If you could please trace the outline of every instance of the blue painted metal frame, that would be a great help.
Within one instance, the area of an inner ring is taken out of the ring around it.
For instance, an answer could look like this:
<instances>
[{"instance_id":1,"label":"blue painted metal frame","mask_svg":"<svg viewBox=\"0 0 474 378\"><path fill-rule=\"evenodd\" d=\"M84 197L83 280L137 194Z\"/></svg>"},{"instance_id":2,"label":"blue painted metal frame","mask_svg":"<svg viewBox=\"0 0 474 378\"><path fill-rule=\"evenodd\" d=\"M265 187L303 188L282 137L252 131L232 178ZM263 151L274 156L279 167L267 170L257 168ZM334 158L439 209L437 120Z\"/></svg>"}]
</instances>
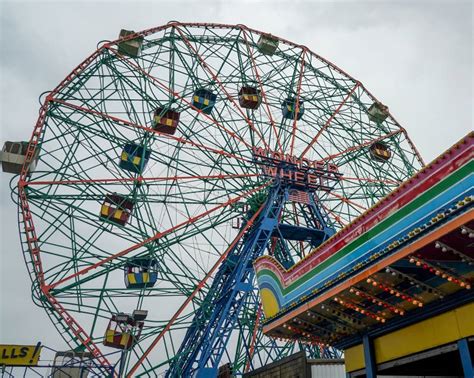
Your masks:
<instances>
[{"instance_id":1,"label":"blue painted metal frame","mask_svg":"<svg viewBox=\"0 0 474 378\"><path fill-rule=\"evenodd\" d=\"M463 368L464 376L467 377L472 377L474 378L474 369L469 349L469 345L467 339L463 338L465 339L461 339L457 342L460 355Z\"/></svg>"},{"instance_id":2,"label":"blue painted metal frame","mask_svg":"<svg viewBox=\"0 0 474 378\"><path fill-rule=\"evenodd\" d=\"M218 366L224 353L232 332L239 323L238 316L244 304L248 299L253 297L257 307L257 295L252 295L257 289L254 285L254 276L253 261L264 253L269 244L270 238L278 236L284 250L288 248L283 236L279 230L279 218L284 205L288 199L288 192L290 188L276 181L270 191L262 212L256 222L239 243L229 253L226 259L217 272L210 289L196 313L192 323L187 332L175 359L167 373L167 377L195 376L200 378L217 376ZM325 222L325 218L312 199L309 205L312 219L309 224L319 228L319 232L323 233L320 238L319 244L334 234L334 230ZM313 233L312 229L302 227L295 232L305 232L309 235ZM291 256L279 256L287 260L282 263L291 263ZM242 227L246 226L245 222Z\"/></svg>"},{"instance_id":3,"label":"blue painted metal frame","mask_svg":"<svg viewBox=\"0 0 474 378\"><path fill-rule=\"evenodd\" d=\"M365 368L366 378L376 378L376 372L377 372L375 356L372 341L369 336L366 334L362 337L363 343L364 356L365 364Z\"/></svg>"}]
</instances>

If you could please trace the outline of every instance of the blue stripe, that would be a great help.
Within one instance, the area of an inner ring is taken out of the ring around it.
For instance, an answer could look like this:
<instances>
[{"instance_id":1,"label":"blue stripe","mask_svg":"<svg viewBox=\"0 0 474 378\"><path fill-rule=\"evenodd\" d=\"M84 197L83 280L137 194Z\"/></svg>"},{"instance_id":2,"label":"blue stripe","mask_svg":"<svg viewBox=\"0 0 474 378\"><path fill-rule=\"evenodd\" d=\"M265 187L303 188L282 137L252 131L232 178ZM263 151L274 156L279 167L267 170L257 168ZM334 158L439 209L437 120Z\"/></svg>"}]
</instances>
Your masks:
<instances>
[{"instance_id":1,"label":"blue stripe","mask_svg":"<svg viewBox=\"0 0 474 378\"><path fill-rule=\"evenodd\" d=\"M263 275L258 278L259 285L272 286L275 296L280 303L286 304L290 301L295 300L304 294L309 294L312 289L319 287L325 282L337 276L341 270L347 271L351 267L364 260L377 248L381 250L394 241L399 239L407 234L411 230L425 223L438 213L440 209L451 206L468 195L473 193L472 173L462 180L408 215L392 226L380 234L369 240L353 252L343 257L332 265L294 290L283 298L278 284L271 276Z\"/></svg>"},{"instance_id":2,"label":"blue stripe","mask_svg":"<svg viewBox=\"0 0 474 378\"><path fill-rule=\"evenodd\" d=\"M425 223L439 212L441 208L448 204L452 204L457 202L473 191L471 186L463 192L458 194L453 201L453 192L460 187L457 186L452 188L436 199L419 208L399 222L367 242L356 250L337 261L326 269L298 288L287 294L288 298L295 298L303 295L305 291L319 287L326 281L336 278L341 271L346 271L360 262L368 258L374 251L374 249L383 249L394 241L405 235L411 230ZM449 202L441 202L447 198L449 198ZM463 183L467 183L467 179L465 179ZM432 209L436 206L435 210L427 211ZM288 299L285 297L284 303Z\"/></svg>"}]
</instances>

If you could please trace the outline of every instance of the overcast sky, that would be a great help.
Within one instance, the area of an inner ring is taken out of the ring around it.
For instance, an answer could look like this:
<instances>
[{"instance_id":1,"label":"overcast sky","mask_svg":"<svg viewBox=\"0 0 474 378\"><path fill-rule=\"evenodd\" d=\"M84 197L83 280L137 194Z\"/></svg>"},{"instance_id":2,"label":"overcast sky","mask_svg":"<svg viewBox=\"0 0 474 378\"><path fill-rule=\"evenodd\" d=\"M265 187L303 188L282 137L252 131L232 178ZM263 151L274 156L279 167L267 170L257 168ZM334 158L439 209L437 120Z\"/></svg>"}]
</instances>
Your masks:
<instances>
[{"instance_id":1,"label":"overcast sky","mask_svg":"<svg viewBox=\"0 0 474 378\"><path fill-rule=\"evenodd\" d=\"M77 1L25 2L0 0L0 140L29 140L38 112L38 95L54 87L79 63L94 50L100 40L116 38L121 28L140 30L164 24L171 20L186 22L219 22L246 25L307 46L316 53L328 59L359 80L380 100L389 106L392 114L408 132L427 163L473 128L473 1L335 1L331 2L265 1L254 2L246 1L155 1L151 2L127 1ZM30 284L19 246L16 210L10 199L9 186L10 175L0 174L1 238L0 265L0 343L35 343L39 340L58 349L64 348L45 314L33 305L30 296Z\"/></svg>"}]
</instances>

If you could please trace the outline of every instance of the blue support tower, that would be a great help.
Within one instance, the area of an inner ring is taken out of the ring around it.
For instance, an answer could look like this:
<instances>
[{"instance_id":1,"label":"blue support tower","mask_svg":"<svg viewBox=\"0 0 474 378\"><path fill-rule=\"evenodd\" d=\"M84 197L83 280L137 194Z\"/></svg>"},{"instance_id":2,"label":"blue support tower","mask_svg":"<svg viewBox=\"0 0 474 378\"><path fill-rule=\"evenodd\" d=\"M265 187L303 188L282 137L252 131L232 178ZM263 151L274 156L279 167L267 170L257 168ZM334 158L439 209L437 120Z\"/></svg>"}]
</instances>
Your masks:
<instances>
[{"instance_id":1,"label":"blue support tower","mask_svg":"<svg viewBox=\"0 0 474 378\"><path fill-rule=\"evenodd\" d=\"M232 331L239 326L239 314L244 303L255 296L253 260L264 254L270 243L270 239L276 239L280 247L275 249L275 256L284 266L290 266L294 263L287 245L286 240L306 241L315 247L334 234L334 230L328 226L325 218L316 204L311 194L308 209L305 214L307 227L285 224L279 222L285 204L288 200L290 187L277 181L270 190L262 211L253 225L231 251L215 275L213 282L193 320L180 347L177 357L171 365L166 377L217 377L218 367L230 338Z\"/></svg>"}]
</instances>

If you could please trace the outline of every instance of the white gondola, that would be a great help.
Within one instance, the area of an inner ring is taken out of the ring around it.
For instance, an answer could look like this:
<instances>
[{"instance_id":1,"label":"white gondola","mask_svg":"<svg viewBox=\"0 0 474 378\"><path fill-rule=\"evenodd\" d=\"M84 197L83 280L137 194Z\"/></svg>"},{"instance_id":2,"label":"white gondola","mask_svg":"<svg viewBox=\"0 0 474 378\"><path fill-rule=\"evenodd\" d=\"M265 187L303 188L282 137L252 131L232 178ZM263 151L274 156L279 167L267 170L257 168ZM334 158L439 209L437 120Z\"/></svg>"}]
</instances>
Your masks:
<instances>
[{"instance_id":1,"label":"white gondola","mask_svg":"<svg viewBox=\"0 0 474 378\"><path fill-rule=\"evenodd\" d=\"M72 351L61 351L56 353L53 364L51 378L85 378L89 376L89 373L94 366L94 362L93 355L88 352L81 352L70 350Z\"/></svg>"},{"instance_id":2,"label":"white gondola","mask_svg":"<svg viewBox=\"0 0 474 378\"><path fill-rule=\"evenodd\" d=\"M379 102L375 102L369 107L368 112L368 117L370 121L379 123L383 122L387 118L389 114L389 107Z\"/></svg>"},{"instance_id":3,"label":"white gondola","mask_svg":"<svg viewBox=\"0 0 474 378\"><path fill-rule=\"evenodd\" d=\"M120 42L118 44L118 49L119 53L130 56L135 58L140 55L143 43L143 37L139 35L139 37ZM119 38L124 38L134 34L136 32L123 29L119 33Z\"/></svg>"},{"instance_id":4,"label":"white gondola","mask_svg":"<svg viewBox=\"0 0 474 378\"><path fill-rule=\"evenodd\" d=\"M7 173L20 174L26 159L28 144L29 143L25 141L17 142L6 141L4 145L2 151L0 151L0 160L2 163L2 170ZM33 159L29 166L29 171L30 173L34 171L36 167L37 159Z\"/></svg>"},{"instance_id":5,"label":"white gondola","mask_svg":"<svg viewBox=\"0 0 474 378\"><path fill-rule=\"evenodd\" d=\"M258 43L257 44L259 51L263 54L271 56L275 53L278 47L279 43L278 39L270 35L264 34L262 34L259 39Z\"/></svg>"}]
</instances>

